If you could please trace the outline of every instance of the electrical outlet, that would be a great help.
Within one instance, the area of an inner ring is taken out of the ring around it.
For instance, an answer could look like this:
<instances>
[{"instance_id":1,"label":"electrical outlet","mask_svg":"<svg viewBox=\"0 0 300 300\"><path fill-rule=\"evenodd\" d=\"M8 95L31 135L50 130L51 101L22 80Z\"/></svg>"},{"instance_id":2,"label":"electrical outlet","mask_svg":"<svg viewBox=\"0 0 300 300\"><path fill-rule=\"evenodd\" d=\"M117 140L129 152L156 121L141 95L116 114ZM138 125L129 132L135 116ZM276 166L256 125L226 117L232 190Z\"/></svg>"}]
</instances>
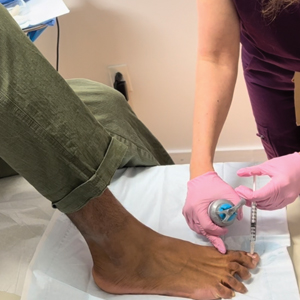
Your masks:
<instances>
[{"instance_id":1,"label":"electrical outlet","mask_svg":"<svg viewBox=\"0 0 300 300\"><path fill-rule=\"evenodd\" d=\"M115 78L116 73L120 72L123 76L124 81L126 81L127 91L128 92L133 92L133 91L129 74L128 69L126 64L121 64L119 65L114 65L108 66L108 71L110 82L110 84L113 88L114 84Z\"/></svg>"}]
</instances>

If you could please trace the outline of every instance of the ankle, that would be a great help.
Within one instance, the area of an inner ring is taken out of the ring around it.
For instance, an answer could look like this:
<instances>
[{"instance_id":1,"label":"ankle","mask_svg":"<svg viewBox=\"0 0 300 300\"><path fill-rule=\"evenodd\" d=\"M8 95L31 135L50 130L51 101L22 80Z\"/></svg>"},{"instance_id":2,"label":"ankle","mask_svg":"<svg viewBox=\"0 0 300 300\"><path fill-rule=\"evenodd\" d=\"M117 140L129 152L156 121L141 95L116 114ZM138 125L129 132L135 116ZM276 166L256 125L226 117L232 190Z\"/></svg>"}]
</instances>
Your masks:
<instances>
[{"instance_id":1,"label":"ankle","mask_svg":"<svg viewBox=\"0 0 300 300\"><path fill-rule=\"evenodd\" d=\"M98 266L103 259L109 260L113 263L121 260L122 259L126 260L125 256L133 257L137 256L146 243L147 245L146 239L150 234L157 234L148 228L137 220L122 206L108 189L102 194L102 195L91 200L79 211L67 215L82 234L88 245L95 264L96 260Z\"/></svg>"},{"instance_id":2,"label":"ankle","mask_svg":"<svg viewBox=\"0 0 300 300\"><path fill-rule=\"evenodd\" d=\"M84 237L91 238L94 236L110 236L112 233L117 232L123 228L126 220L130 215L122 206L107 188L103 193L103 194L90 200L85 206L78 211L68 214L67 215Z\"/></svg>"}]
</instances>

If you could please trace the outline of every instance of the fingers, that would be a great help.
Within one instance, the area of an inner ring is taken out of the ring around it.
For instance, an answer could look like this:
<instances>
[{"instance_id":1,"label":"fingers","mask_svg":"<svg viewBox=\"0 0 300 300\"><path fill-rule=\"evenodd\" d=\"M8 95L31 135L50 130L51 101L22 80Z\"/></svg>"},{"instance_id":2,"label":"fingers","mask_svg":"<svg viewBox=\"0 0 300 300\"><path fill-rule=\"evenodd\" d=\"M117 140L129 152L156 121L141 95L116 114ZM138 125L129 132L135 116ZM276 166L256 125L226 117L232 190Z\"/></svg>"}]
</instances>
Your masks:
<instances>
[{"instance_id":1,"label":"fingers","mask_svg":"<svg viewBox=\"0 0 300 300\"><path fill-rule=\"evenodd\" d=\"M200 224L194 224L194 229L192 229L201 235L205 236L211 243L220 253L224 254L226 253L226 249L225 245L223 241L220 237L208 234L201 226ZM228 231L228 229L224 228L224 230Z\"/></svg>"},{"instance_id":2,"label":"fingers","mask_svg":"<svg viewBox=\"0 0 300 300\"><path fill-rule=\"evenodd\" d=\"M195 223L193 220L189 219L186 219L187 223L192 230L201 235L206 236L209 234L219 236L227 234L228 230L227 228L222 228L216 225L209 220L209 222L205 228L205 230L199 223Z\"/></svg>"},{"instance_id":3,"label":"fingers","mask_svg":"<svg viewBox=\"0 0 300 300\"><path fill-rule=\"evenodd\" d=\"M240 186L235 189L236 193L241 197L245 198L246 200L246 205L250 206L249 205L249 202L257 202L257 207L260 209L269 209L273 207L275 203L270 199L272 199L278 195L280 191L279 190L276 186L273 181L270 181L269 183L260 189L256 191L254 191L244 186Z\"/></svg>"},{"instance_id":4,"label":"fingers","mask_svg":"<svg viewBox=\"0 0 300 300\"><path fill-rule=\"evenodd\" d=\"M254 167L243 168L237 171L237 175L241 177L247 177L255 175L261 176L259 175L268 175L258 166L252 166Z\"/></svg>"},{"instance_id":5,"label":"fingers","mask_svg":"<svg viewBox=\"0 0 300 300\"><path fill-rule=\"evenodd\" d=\"M237 219L240 220L242 220L243 216L243 207L241 207L238 211Z\"/></svg>"},{"instance_id":6,"label":"fingers","mask_svg":"<svg viewBox=\"0 0 300 300\"><path fill-rule=\"evenodd\" d=\"M242 197L252 202L257 202L269 200L272 195L273 195L275 191L273 187L272 182L271 182L267 184L267 185L256 191L254 191L251 189L244 186L240 186L235 189L238 194Z\"/></svg>"},{"instance_id":7,"label":"fingers","mask_svg":"<svg viewBox=\"0 0 300 300\"><path fill-rule=\"evenodd\" d=\"M253 197L253 192L254 194L253 190L247 187L243 186L240 186L236 188L235 191L239 196L247 200L248 201L252 201Z\"/></svg>"},{"instance_id":8,"label":"fingers","mask_svg":"<svg viewBox=\"0 0 300 300\"><path fill-rule=\"evenodd\" d=\"M209 235L207 235L207 237L211 243L220 253L225 254L227 250L226 249L225 245L223 241L220 237Z\"/></svg>"},{"instance_id":9,"label":"fingers","mask_svg":"<svg viewBox=\"0 0 300 300\"><path fill-rule=\"evenodd\" d=\"M228 230L227 228L222 228L212 223L211 227L205 229L199 224L195 224L195 223L190 226L194 231L201 235L208 237L208 235L212 236L216 236L216 237L227 234ZM218 234L219 233L221 234Z\"/></svg>"},{"instance_id":10,"label":"fingers","mask_svg":"<svg viewBox=\"0 0 300 300\"><path fill-rule=\"evenodd\" d=\"M227 234L228 230L227 228L218 226L212 222L208 214L202 214L202 215L198 217L201 218L201 224L203 224L202 229L208 234L215 236L219 236Z\"/></svg>"}]
</instances>

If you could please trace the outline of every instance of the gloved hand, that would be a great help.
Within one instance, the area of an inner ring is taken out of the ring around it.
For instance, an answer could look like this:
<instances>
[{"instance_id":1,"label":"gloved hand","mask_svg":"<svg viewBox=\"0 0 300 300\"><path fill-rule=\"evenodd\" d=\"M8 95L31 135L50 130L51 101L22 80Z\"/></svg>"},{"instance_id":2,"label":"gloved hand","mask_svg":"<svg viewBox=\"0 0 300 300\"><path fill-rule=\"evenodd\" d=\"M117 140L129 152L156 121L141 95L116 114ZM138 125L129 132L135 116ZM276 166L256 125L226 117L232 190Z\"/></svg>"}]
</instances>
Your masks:
<instances>
[{"instance_id":1,"label":"gloved hand","mask_svg":"<svg viewBox=\"0 0 300 300\"><path fill-rule=\"evenodd\" d=\"M231 201L235 206L240 200L239 196L235 192L233 188L226 183L218 176L216 172L211 171L193 179L188 182L188 188L186 201L182 211L190 228L196 232L208 238L212 245L222 253L226 253L226 248L222 240L219 236L223 235L227 233L227 228L223 228L216 225L212 222L208 214L208 208L211 202L220 199L226 199ZM240 208L237 218L240 220L242 217L242 211Z\"/></svg>"},{"instance_id":2,"label":"gloved hand","mask_svg":"<svg viewBox=\"0 0 300 300\"><path fill-rule=\"evenodd\" d=\"M300 153L293 153L282 157L274 158L259 165L242 169L241 169L236 173L242 177L246 177L254 175L267 175L271 177L271 181L259 190L255 191L244 186L240 186L234 190L241 196L246 199L246 205L250 206L252 201L257 203L257 208L265 210L273 210L282 208L295 200L300 193Z\"/></svg>"}]
</instances>

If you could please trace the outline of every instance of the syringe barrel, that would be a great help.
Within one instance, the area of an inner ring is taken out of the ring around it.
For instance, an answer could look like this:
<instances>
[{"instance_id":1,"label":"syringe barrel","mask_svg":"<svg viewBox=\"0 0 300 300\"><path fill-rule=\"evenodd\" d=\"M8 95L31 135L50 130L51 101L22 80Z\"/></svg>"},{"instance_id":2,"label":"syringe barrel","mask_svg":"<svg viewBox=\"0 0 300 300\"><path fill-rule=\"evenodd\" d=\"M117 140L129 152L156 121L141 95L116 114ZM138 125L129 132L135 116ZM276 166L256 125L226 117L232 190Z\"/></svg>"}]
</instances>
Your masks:
<instances>
[{"instance_id":1,"label":"syringe barrel","mask_svg":"<svg viewBox=\"0 0 300 300\"><path fill-rule=\"evenodd\" d=\"M251 207L251 219L250 232L250 236L251 240L256 240L256 228L257 214L257 210L256 203L254 202L252 202Z\"/></svg>"}]
</instances>

